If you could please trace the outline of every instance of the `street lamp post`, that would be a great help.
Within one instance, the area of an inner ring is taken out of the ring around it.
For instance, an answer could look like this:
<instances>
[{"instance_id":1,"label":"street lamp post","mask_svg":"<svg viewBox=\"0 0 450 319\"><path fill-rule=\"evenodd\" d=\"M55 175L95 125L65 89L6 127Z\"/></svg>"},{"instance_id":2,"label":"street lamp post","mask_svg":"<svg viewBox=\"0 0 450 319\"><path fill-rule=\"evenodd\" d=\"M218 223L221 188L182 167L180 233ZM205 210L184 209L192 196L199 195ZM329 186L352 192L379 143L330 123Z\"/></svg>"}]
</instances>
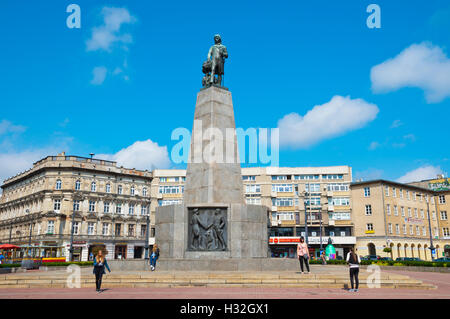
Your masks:
<instances>
[{"instance_id":1,"label":"street lamp post","mask_svg":"<svg viewBox=\"0 0 450 319\"><path fill-rule=\"evenodd\" d=\"M307 192L304 192L304 198L305 214L305 241L307 245L308 243L308 225L307 210L307 206L309 205L307 200L306 197Z\"/></svg>"},{"instance_id":2,"label":"street lamp post","mask_svg":"<svg viewBox=\"0 0 450 319\"><path fill-rule=\"evenodd\" d=\"M433 245L432 236L431 221L429 207L429 198L427 195L426 199L427 205L427 211L429 226L430 245L429 250L430 248L430 251L432 260L434 260L433 254L433 250L435 249Z\"/></svg>"},{"instance_id":3,"label":"street lamp post","mask_svg":"<svg viewBox=\"0 0 450 319\"><path fill-rule=\"evenodd\" d=\"M149 241L150 223L149 213L150 207L147 212L146 221L146 231L145 248L145 260L148 260L149 258Z\"/></svg>"}]
</instances>

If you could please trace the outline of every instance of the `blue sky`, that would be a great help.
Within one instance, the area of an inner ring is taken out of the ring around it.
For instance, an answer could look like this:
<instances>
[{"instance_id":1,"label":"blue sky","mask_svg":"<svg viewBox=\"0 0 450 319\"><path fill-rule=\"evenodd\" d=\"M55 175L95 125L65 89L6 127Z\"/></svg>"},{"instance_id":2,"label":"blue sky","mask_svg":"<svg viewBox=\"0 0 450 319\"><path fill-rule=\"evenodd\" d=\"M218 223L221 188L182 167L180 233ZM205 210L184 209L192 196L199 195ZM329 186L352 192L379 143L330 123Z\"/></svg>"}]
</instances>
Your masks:
<instances>
[{"instance_id":1,"label":"blue sky","mask_svg":"<svg viewBox=\"0 0 450 319\"><path fill-rule=\"evenodd\" d=\"M135 168L168 167L184 167L169 162L168 156L176 142L171 140L171 132L179 126L191 129L196 96L201 86L201 66L216 33L220 33L229 53L225 68L225 84L232 92L237 127L280 127L280 166L312 166L351 165L354 177L400 180L428 177L449 171L449 137L447 120L450 114L450 48L450 3L446 1L360 1L232 1L222 2L200 1L44 1L27 3L5 0L0 3L0 75L0 179L6 178L28 168L39 158L62 151L75 155L86 156L91 152ZM375 2L381 9L381 29L369 29L365 23L369 15L365 8ZM66 7L73 2L81 7L81 28L68 28Z\"/></svg>"}]
</instances>

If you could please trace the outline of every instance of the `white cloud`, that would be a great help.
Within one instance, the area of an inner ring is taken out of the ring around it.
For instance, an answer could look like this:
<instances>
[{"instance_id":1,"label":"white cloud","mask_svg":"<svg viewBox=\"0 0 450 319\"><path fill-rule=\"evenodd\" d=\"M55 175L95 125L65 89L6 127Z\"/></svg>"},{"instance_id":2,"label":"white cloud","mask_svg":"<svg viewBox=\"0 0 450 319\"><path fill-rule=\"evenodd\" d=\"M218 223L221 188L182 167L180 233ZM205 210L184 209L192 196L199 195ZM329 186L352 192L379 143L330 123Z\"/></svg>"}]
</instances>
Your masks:
<instances>
[{"instance_id":1,"label":"white cloud","mask_svg":"<svg viewBox=\"0 0 450 319\"><path fill-rule=\"evenodd\" d=\"M343 134L346 132L360 128L364 126L369 122L375 119L379 110L377 106L360 99L351 99L350 97L334 96L330 101L324 104L315 106L302 117L297 113L288 114L278 121L278 126L280 130L280 146L290 146L296 148L305 148L326 139Z\"/></svg>"},{"instance_id":2,"label":"white cloud","mask_svg":"<svg viewBox=\"0 0 450 319\"><path fill-rule=\"evenodd\" d=\"M106 77L107 72L107 68L102 66L98 67L95 67L93 70L93 79L91 80L91 84L96 85L101 85L104 81Z\"/></svg>"},{"instance_id":3,"label":"white cloud","mask_svg":"<svg viewBox=\"0 0 450 319\"><path fill-rule=\"evenodd\" d=\"M12 151L0 153L0 184L6 179L14 176L28 169L32 168L34 162L45 157L56 153L55 149L47 148L42 149L28 150L18 152Z\"/></svg>"},{"instance_id":4,"label":"white cloud","mask_svg":"<svg viewBox=\"0 0 450 319\"><path fill-rule=\"evenodd\" d=\"M123 49L128 50L126 45L132 42L132 36L128 33L121 33L120 30L123 24L133 24L137 19L131 15L127 9L123 8L107 7L103 7L101 13L103 17L103 24L92 29L92 37L86 41L86 50L89 51L104 50L110 52L114 44L118 43L122 44Z\"/></svg>"},{"instance_id":5,"label":"white cloud","mask_svg":"<svg viewBox=\"0 0 450 319\"><path fill-rule=\"evenodd\" d=\"M440 47L425 42L418 44L414 44L404 50L395 57L373 67L371 71L372 90L377 93L394 91L404 87L417 87L423 89L428 103L436 103L441 101L450 96L450 60Z\"/></svg>"},{"instance_id":6,"label":"white cloud","mask_svg":"<svg viewBox=\"0 0 450 319\"><path fill-rule=\"evenodd\" d=\"M373 168L369 168L369 169L362 171L355 172L354 177L353 175L354 181L361 180L365 181L370 180L372 180L381 179L384 173L384 171L380 169Z\"/></svg>"},{"instance_id":7,"label":"white cloud","mask_svg":"<svg viewBox=\"0 0 450 319\"><path fill-rule=\"evenodd\" d=\"M11 121L6 120L2 120L0 123L0 136L3 135L5 135L11 133L20 133L24 132L26 128L23 126L19 125L15 125L10 122Z\"/></svg>"},{"instance_id":8,"label":"white cloud","mask_svg":"<svg viewBox=\"0 0 450 319\"><path fill-rule=\"evenodd\" d=\"M127 168L131 168L152 170L156 168L169 168L171 164L168 153L167 146L160 146L149 139L144 141L138 141L114 154L99 154L94 157L114 161L116 161L119 166L123 166Z\"/></svg>"},{"instance_id":9,"label":"white cloud","mask_svg":"<svg viewBox=\"0 0 450 319\"><path fill-rule=\"evenodd\" d=\"M396 128L401 126L402 125L404 124L399 120L394 120L390 127L391 128Z\"/></svg>"},{"instance_id":10,"label":"white cloud","mask_svg":"<svg viewBox=\"0 0 450 319\"><path fill-rule=\"evenodd\" d=\"M379 146L380 148L380 143L376 141L372 141L374 142L371 142L368 149L370 150L374 150L378 148Z\"/></svg>"},{"instance_id":11,"label":"white cloud","mask_svg":"<svg viewBox=\"0 0 450 319\"><path fill-rule=\"evenodd\" d=\"M438 174L442 174L443 172L439 166L433 166L429 165L427 166L423 166L409 172L397 179L397 182L403 183L407 183L412 182L425 180L429 179L436 178Z\"/></svg>"}]
</instances>

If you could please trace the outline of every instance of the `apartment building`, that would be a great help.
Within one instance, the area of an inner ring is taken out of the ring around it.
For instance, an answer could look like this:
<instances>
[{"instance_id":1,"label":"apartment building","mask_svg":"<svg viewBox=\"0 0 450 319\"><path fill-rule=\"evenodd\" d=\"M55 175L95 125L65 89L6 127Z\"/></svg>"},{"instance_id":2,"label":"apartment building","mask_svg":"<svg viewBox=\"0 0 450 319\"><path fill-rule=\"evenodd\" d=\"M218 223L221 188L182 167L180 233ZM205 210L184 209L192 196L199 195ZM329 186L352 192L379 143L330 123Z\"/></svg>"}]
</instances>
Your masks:
<instances>
[{"instance_id":1,"label":"apartment building","mask_svg":"<svg viewBox=\"0 0 450 319\"><path fill-rule=\"evenodd\" d=\"M448 195L431 189L409 184L404 184L383 180L374 180L371 181L351 183L351 195L353 202L353 219L355 226L354 230L357 242L356 247L359 255L378 255L391 258L404 257L415 257L425 260L432 260L430 248L431 244L436 248L435 258L448 255L450 240L446 212L448 208L447 199Z\"/></svg>"},{"instance_id":2,"label":"apartment building","mask_svg":"<svg viewBox=\"0 0 450 319\"><path fill-rule=\"evenodd\" d=\"M107 258L113 259L132 258L144 258L144 249L146 234L148 230L147 221L151 199L150 194L152 178L152 172L118 167L116 162L76 156L68 156L63 153L56 156L48 156L33 164L32 168L4 181L2 188L3 193L0 199L0 242L44 248L39 250L43 257L65 257L68 261L72 224L74 227L73 260L87 260L94 246L103 246L108 252Z\"/></svg>"}]
</instances>

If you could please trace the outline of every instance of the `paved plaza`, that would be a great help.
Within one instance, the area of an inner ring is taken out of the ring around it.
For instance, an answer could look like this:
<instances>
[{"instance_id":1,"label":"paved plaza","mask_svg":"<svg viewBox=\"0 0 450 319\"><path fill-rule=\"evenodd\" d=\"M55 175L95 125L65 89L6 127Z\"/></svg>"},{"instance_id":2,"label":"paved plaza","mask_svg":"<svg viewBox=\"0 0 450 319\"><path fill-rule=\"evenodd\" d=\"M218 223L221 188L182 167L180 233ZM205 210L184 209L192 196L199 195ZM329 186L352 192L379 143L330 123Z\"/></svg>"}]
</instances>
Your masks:
<instances>
[{"instance_id":1,"label":"paved plaza","mask_svg":"<svg viewBox=\"0 0 450 319\"><path fill-rule=\"evenodd\" d=\"M284 284L271 286L254 284L248 285L248 276L241 273L228 273L227 278L234 280L245 277L247 284L237 284L225 287L204 285L200 286L191 285L187 286L180 285L171 287L167 285L170 281L177 281L179 273L157 272L129 272L125 274L121 272L112 273L105 276L104 283L105 290L98 295L95 291L95 285L92 279L80 288L0 288L0 299L24 298L29 299L185 299L331 299L367 298L382 299L450 299L450 273L395 271L397 270L382 271L382 276L386 281L390 278L406 278L410 281L419 281L431 288L368 288L363 284L358 293L350 292L341 287L329 288L319 288L308 283L319 281L323 281L334 276L341 282L345 280L348 268L339 266L314 266L310 275L281 273L272 282L285 280L293 276L302 278L298 287L290 287ZM144 281L148 278L158 278L166 283L165 285L143 287L135 286L135 288L108 285L107 283L117 277ZM56 271L32 271L20 275L29 278L30 282L35 278L61 278L64 272ZM222 278L224 274L211 272L207 275L199 273L184 273L186 278L198 278L207 276L209 279ZM274 273L256 273L252 274L254 280L265 280L260 278L274 278ZM91 276L91 269L82 269L82 277ZM367 276L367 272L361 268L360 281L364 281ZM8 274L4 278L13 278L13 274Z\"/></svg>"}]
</instances>

